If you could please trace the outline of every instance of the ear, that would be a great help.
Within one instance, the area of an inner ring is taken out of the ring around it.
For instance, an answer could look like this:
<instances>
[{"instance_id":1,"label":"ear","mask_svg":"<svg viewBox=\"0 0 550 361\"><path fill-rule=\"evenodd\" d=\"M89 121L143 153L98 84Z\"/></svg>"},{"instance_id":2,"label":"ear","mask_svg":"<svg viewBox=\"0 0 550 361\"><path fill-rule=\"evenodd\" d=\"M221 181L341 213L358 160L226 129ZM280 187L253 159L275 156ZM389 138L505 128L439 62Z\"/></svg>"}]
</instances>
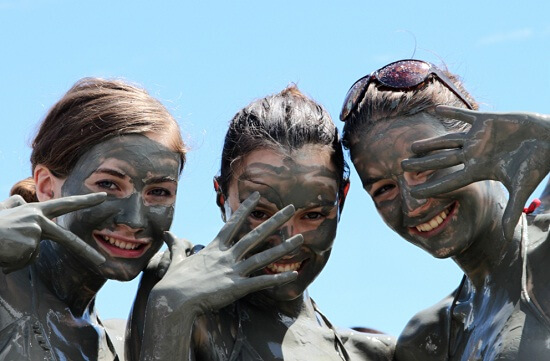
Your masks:
<instances>
[{"instance_id":1,"label":"ear","mask_svg":"<svg viewBox=\"0 0 550 361\"><path fill-rule=\"evenodd\" d=\"M219 178L214 176L213 180L214 188L216 192L216 203L220 209L221 213L222 219L225 223L226 220L225 205L225 197L223 193L219 184Z\"/></svg>"},{"instance_id":2,"label":"ear","mask_svg":"<svg viewBox=\"0 0 550 361\"><path fill-rule=\"evenodd\" d=\"M51 171L45 166L39 164L35 167L33 176L36 187L36 195L39 201L44 201L52 199L60 196L60 192L61 184L60 185L61 180L53 175Z\"/></svg>"},{"instance_id":3,"label":"ear","mask_svg":"<svg viewBox=\"0 0 550 361\"><path fill-rule=\"evenodd\" d=\"M343 181L341 189L342 189L341 193L339 196L339 218L343 210L344 205L350 186L350 180L346 177Z\"/></svg>"}]
</instances>

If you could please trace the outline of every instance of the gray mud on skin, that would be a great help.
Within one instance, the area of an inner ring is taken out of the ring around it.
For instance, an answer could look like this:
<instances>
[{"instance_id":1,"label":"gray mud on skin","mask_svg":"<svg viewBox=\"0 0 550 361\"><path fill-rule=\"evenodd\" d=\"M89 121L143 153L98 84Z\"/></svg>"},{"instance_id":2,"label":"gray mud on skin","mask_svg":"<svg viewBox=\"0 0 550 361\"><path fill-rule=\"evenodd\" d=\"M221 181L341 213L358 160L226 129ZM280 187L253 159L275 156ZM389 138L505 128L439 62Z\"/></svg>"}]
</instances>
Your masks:
<instances>
[{"instance_id":1,"label":"gray mud on skin","mask_svg":"<svg viewBox=\"0 0 550 361\"><path fill-rule=\"evenodd\" d=\"M89 195L100 200L85 208L63 215L61 210L57 215L57 222L106 257L106 262L98 266L83 256L80 252L71 250L57 242L44 239L45 229L37 230L43 223L35 217L26 217L26 210L41 203L18 206L0 210L0 220L6 220L2 215L9 211L11 224L0 221L0 242L19 242L28 243L31 238L40 245L40 254L34 263L9 274L0 274L0 354L2 359L33 360L43 359L48 360L113 360L117 357L110 341L103 328L94 308L95 295L108 278L126 280L136 276L162 244L162 233L169 228L173 213L173 201L161 205L145 203L144 187L159 180L170 183L177 181L179 165L177 154L145 136L132 135L110 139L95 146L81 158L62 186L62 197L93 192L106 191L108 196ZM103 229L114 230L118 222L133 227L142 227L137 237L150 237L146 251L133 258L114 257L99 246L91 233ZM104 188L109 184L110 189L98 189L98 182L88 185L85 180L110 161L117 163L116 170L125 174L125 183L130 189L127 197L119 197L110 183L101 183ZM26 224L18 237L8 231L17 224ZM17 220L17 213L22 216Z\"/></svg>"},{"instance_id":2,"label":"gray mud on skin","mask_svg":"<svg viewBox=\"0 0 550 361\"><path fill-rule=\"evenodd\" d=\"M329 258L336 231L338 220L339 188L337 175L327 159L330 153L309 146L293 151L287 155L268 150L255 151L245 156L230 185L228 204L233 208L255 191L262 195L258 205L242 227L240 234L246 234L274 212L289 204L293 204L296 210L294 217L287 223L271 234L267 247L279 244L293 234L301 233L305 241L300 248L271 265L275 267L285 264L300 264L298 278L292 282L251 294L216 313L208 314L198 319L195 328L195 353L198 360L230 359L297 360L309 359L322 360L343 360L335 348L335 334L319 317L306 290L322 270ZM383 335L376 336L343 330L341 336L352 360L390 360L393 350L393 338ZM255 273L256 275L271 274L268 267ZM265 152L275 154L277 158L267 158ZM261 251L255 248L252 253Z\"/></svg>"},{"instance_id":3,"label":"gray mud on skin","mask_svg":"<svg viewBox=\"0 0 550 361\"><path fill-rule=\"evenodd\" d=\"M383 220L403 238L425 250L433 256L443 258L451 257L465 273L465 280L454 293L431 308L417 314L409 323L399 338L396 351L396 360L532 360L545 359L549 352L550 326L550 269L545 259L548 253L548 217L544 207L537 216L528 216L525 223L520 218L523 204L549 170L550 126L548 117L535 114L510 114L484 113L438 106L438 114L472 123L471 131L463 133L449 133L432 114L421 113L408 117L382 120L369 131L356 135L351 146L351 156L365 189L371 196ZM512 194L508 203L501 185L491 180L499 180ZM445 218L435 219L443 211Z\"/></svg>"}]
</instances>

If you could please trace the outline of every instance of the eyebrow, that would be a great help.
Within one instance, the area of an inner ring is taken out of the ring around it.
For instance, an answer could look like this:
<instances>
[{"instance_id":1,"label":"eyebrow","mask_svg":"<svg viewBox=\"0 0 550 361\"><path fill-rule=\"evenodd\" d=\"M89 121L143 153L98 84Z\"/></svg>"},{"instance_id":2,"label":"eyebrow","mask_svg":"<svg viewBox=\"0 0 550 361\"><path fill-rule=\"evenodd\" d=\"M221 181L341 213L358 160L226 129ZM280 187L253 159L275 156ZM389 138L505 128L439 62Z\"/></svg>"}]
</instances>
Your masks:
<instances>
[{"instance_id":1,"label":"eyebrow","mask_svg":"<svg viewBox=\"0 0 550 361\"><path fill-rule=\"evenodd\" d=\"M147 184L156 184L160 183L169 182L177 183L177 179L173 178L175 177L167 176L162 176L158 177L153 177L144 181Z\"/></svg>"},{"instance_id":2,"label":"eyebrow","mask_svg":"<svg viewBox=\"0 0 550 361\"><path fill-rule=\"evenodd\" d=\"M98 168L97 170L93 172L94 174L97 173L103 173L111 175L118 178L123 179L127 177L127 175L119 171L113 169L107 168Z\"/></svg>"}]
</instances>

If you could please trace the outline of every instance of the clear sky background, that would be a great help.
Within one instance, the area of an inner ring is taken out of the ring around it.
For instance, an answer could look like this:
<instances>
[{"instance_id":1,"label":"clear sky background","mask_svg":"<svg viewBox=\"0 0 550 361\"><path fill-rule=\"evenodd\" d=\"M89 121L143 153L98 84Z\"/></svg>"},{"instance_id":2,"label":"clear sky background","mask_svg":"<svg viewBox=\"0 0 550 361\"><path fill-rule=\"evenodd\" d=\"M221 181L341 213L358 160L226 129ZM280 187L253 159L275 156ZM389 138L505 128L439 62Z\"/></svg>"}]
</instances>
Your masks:
<instances>
[{"instance_id":1,"label":"clear sky background","mask_svg":"<svg viewBox=\"0 0 550 361\"><path fill-rule=\"evenodd\" d=\"M178 120L190 151L179 189L175 220L172 229L177 235L205 245L215 236L222 224L212 187L212 177L218 172L223 138L229 121L238 110L254 99L279 91L292 81L327 108L341 128L337 118L346 91L356 79L394 60L413 57L446 64L450 70L461 76L467 88L481 103L484 110L550 112L550 2L538 0L510 1L302 1L296 0L260 1L124 1L0 0L0 196L5 199L13 183L30 175L29 144L39 122L53 104L77 79L87 76L120 77L140 84L161 100ZM401 239L384 225L352 168L351 187L331 259L324 271L310 288L310 293L332 322L341 326L369 326L397 335L411 316L441 299L458 285L462 273L452 260L437 260ZM123 283L111 281L99 293L97 304L102 318L127 317L137 282Z\"/></svg>"}]
</instances>

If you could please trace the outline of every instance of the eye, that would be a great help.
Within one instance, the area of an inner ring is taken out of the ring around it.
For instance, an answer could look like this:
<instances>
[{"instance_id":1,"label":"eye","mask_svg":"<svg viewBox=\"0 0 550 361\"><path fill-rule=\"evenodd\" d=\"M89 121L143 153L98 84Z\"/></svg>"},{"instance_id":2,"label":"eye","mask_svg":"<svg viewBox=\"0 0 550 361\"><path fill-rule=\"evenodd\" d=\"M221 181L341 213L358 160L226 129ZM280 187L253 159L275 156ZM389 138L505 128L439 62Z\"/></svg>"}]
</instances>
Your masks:
<instances>
[{"instance_id":1,"label":"eye","mask_svg":"<svg viewBox=\"0 0 550 361\"><path fill-rule=\"evenodd\" d=\"M323 218L326 217L325 215L320 212L307 212L302 218L309 220L318 220Z\"/></svg>"},{"instance_id":2,"label":"eye","mask_svg":"<svg viewBox=\"0 0 550 361\"><path fill-rule=\"evenodd\" d=\"M94 183L99 187L99 188L107 190L118 190L120 189L117 184L109 180L101 180Z\"/></svg>"},{"instance_id":3,"label":"eye","mask_svg":"<svg viewBox=\"0 0 550 361\"><path fill-rule=\"evenodd\" d=\"M265 220L269 217L267 213L260 210L255 210L250 213L250 215L251 217L257 220Z\"/></svg>"},{"instance_id":4,"label":"eye","mask_svg":"<svg viewBox=\"0 0 550 361\"><path fill-rule=\"evenodd\" d=\"M155 188L147 192L151 195L157 197L169 197L173 194L168 190L163 188Z\"/></svg>"},{"instance_id":5,"label":"eye","mask_svg":"<svg viewBox=\"0 0 550 361\"><path fill-rule=\"evenodd\" d=\"M393 184L386 184L376 188L376 189L372 194L373 197L377 197L386 193L390 191L395 188L395 185Z\"/></svg>"}]
</instances>

